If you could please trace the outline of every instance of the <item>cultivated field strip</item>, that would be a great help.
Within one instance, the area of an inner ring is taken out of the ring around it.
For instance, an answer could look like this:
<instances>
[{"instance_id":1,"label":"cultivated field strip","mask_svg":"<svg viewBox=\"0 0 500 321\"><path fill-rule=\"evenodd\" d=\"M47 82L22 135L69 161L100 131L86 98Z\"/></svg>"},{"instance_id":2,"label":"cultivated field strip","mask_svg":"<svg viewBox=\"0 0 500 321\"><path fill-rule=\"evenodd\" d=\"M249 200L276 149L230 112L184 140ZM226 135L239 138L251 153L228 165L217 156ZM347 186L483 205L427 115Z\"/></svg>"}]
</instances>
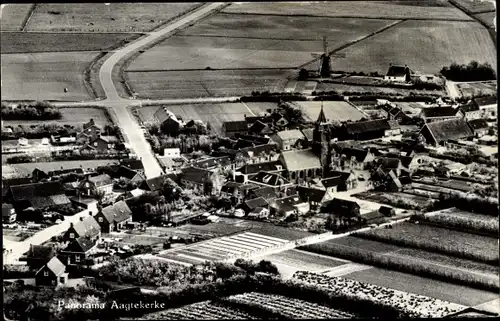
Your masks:
<instances>
[{"instance_id":1,"label":"cultivated field strip","mask_svg":"<svg viewBox=\"0 0 500 321\"><path fill-rule=\"evenodd\" d=\"M332 293L347 297L367 299L387 306L395 307L409 317L431 317L429 318L443 317L447 315L464 309L465 307L460 305L432 298L410 293L408 293L374 285L337 277L329 277L325 275L299 271L294 274L293 279L313 285L321 287Z\"/></svg>"},{"instance_id":2,"label":"cultivated field strip","mask_svg":"<svg viewBox=\"0 0 500 321\"><path fill-rule=\"evenodd\" d=\"M152 313L144 316L139 319L144 320L217 320L221 319L225 320L229 320L236 319L234 320L256 319L256 318L249 314L223 305L218 303L213 303L209 301L205 301L181 307L183 308L172 309L164 311Z\"/></svg>"},{"instance_id":3,"label":"cultivated field strip","mask_svg":"<svg viewBox=\"0 0 500 321\"><path fill-rule=\"evenodd\" d=\"M174 260L178 259L184 262L187 260L200 261L210 261L223 260L232 256L244 256L248 253L258 250L262 250L282 244L287 243L287 240L263 235L250 232L246 232L239 234L210 240L193 245L188 247L169 250L159 255L159 256Z\"/></svg>"},{"instance_id":4,"label":"cultivated field strip","mask_svg":"<svg viewBox=\"0 0 500 321\"><path fill-rule=\"evenodd\" d=\"M224 299L230 302L236 302L242 304L248 303L258 305L270 310L275 311L287 318L294 319L335 319L354 318L352 314L338 310L332 309L322 305L279 295L251 292L249 293L239 294Z\"/></svg>"}]
</instances>

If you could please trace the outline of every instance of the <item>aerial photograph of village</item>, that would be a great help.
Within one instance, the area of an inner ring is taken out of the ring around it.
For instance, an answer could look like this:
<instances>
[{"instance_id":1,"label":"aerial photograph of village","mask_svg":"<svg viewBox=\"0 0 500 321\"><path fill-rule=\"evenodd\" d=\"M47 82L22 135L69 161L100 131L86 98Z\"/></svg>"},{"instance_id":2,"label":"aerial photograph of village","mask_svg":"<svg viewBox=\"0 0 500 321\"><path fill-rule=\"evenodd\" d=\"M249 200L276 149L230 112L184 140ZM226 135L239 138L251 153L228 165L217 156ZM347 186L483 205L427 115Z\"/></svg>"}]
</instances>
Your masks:
<instances>
[{"instance_id":1,"label":"aerial photograph of village","mask_svg":"<svg viewBox=\"0 0 500 321\"><path fill-rule=\"evenodd\" d=\"M3 319L40 321L81 320L170 320L491 318L500 317L496 2L485 0L393 0L383 1L88 3L3 3L0 8L3 295Z\"/></svg>"}]
</instances>

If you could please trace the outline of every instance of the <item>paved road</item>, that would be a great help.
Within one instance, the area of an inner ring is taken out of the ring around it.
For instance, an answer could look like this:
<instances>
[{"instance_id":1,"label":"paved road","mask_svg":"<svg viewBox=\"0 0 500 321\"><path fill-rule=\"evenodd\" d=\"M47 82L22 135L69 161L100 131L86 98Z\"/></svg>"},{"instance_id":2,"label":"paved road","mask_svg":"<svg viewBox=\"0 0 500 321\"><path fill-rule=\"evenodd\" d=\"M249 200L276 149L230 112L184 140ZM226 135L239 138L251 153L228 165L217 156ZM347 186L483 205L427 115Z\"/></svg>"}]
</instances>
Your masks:
<instances>
[{"instance_id":1,"label":"paved road","mask_svg":"<svg viewBox=\"0 0 500 321\"><path fill-rule=\"evenodd\" d=\"M455 82L448 80L446 80L446 90L450 98L455 99L461 97L460 91L458 89Z\"/></svg>"},{"instance_id":2,"label":"paved road","mask_svg":"<svg viewBox=\"0 0 500 321\"><path fill-rule=\"evenodd\" d=\"M8 250L12 250L12 253L8 253L7 255L4 255L4 264L12 264L16 263L23 254L29 250L31 244L34 245L39 245L44 243L50 240L53 236L57 236L66 231L70 227L70 223L75 223L79 221L81 217L85 217L89 215L88 209L72 216L68 217L61 223L42 230L36 233L30 237L21 242L5 242L4 238L4 247Z\"/></svg>"}]
</instances>

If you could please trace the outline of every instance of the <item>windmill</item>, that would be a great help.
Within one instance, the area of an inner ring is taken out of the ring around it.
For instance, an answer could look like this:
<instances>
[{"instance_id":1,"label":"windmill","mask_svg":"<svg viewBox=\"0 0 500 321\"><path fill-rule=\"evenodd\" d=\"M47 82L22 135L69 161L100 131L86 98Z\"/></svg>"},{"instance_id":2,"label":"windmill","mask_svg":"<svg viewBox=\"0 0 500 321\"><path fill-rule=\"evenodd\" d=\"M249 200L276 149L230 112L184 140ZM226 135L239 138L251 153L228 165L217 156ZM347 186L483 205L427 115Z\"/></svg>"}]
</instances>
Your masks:
<instances>
[{"instance_id":1,"label":"windmill","mask_svg":"<svg viewBox=\"0 0 500 321\"><path fill-rule=\"evenodd\" d=\"M312 57L317 59L318 65L318 74L320 77L324 77L326 78L330 77L330 61L332 57L335 58L344 58L346 57L345 53L340 53L330 54L328 48L328 44L327 37L323 35L323 52L321 53L311 53Z\"/></svg>"}]
</instances>

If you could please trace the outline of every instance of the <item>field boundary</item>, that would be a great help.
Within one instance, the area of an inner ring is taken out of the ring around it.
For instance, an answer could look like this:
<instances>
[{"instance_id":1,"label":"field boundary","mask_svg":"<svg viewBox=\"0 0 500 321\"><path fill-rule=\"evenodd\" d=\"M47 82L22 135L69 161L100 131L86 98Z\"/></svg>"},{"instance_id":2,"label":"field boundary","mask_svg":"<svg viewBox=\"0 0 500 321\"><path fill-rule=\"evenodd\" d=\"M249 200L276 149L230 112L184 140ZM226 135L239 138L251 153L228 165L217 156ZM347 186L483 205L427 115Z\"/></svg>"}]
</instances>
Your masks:
<instances>
[{"instance_id":1,"label":"field boundary","mask_svg":"<svg viewBox=\"0 0 500 321\"><path fill-rule=\"evenodd\" d=\"M22 25L21 26L21 32L24 32L37 6L37 3L33 3L30 9L30 10L27 15L23 21Z\"/></svg>"},{"instance_id":2,"label":"field boundary","mask_svg":"<svg viewBox=\"0 0 500 321\"><path fill-rule=\"evenodd\" d=\"M283 71L290 70L294 70L297 68L295 67L284 67L282 68L216 68L204 69L206 68L200 69L154 69L150 70L140 69L124 70L125 73L134 72L173 72L200 71L229 71L238 70L238 71L245 70L243 71L250 70L248 71L257 70L255 71L264 70L273 70L278 71L285 70Z\"/></svg>"},{"instance_id":3,"label":"field boundary","mask_svg":"<svg viewBox=\"0 0 500 321\"><path fill-rule=\"evenodd\" d=\"M164 41L170 37L192 26L199 21L207 17L217 13L229 6L231 4L226 4L220 7L216 10L212 11L185 25L168 33L138 49L130 53L124 57L117 63L113 69L113 75L116 69L118 73L117 72L118 85L116 81L114 82L117 90L118 94L123 94L123 90L127 91L129 90L133 90L133 87L128 84L129 80L125 73L125 71L132 62L134 60L141 54L155 46ZM169 22L179 19L183 16L188 14L191 12L200 8L205 5L205 3L189 11L183 13L178 16L174 19L171 19ZM160 27L155 29L160 29Z\"/></svg>"},{"instance_id":4,"label":"field boundary","mask_svg":"<svg viewBox=\"0 0 500 321\"><path fill-rule=\"evenodd\" d=\"M402 19L404 20L397 20L391 24L390 24L370 33L358 39L351 41L348 42L334 49L329 51L329 55L336 53L356 44L360 43L360 42L370 38L390 29L408 20L406 19ZM301 69L313 63L317 62L320 58L316 58L316 59L311 60L297 67L297 69Z\"/></svg>"},{"instance_id":5,"label":"field boundary","mask_svg":"<svg viewBox=\"0 0 500 321\"><path fill-rule=\"evenodd\" d=\"M451 19L437 18L424 18L398 17L390 18L386 16L377 16L373 17L359 16L351 15L353 16L331 15L330 16L324 15L297 14L287 14L265 13L255 13L251 12L247 13L237 12L220 12L221 14L234 15L252 15L271 16L294 17L300 17L323 18L346 19L359 19L382 20L410 20L433 21L452 21L471 22L471 19L461 19L455 18Z\"/></svg>"}]
</instances>

